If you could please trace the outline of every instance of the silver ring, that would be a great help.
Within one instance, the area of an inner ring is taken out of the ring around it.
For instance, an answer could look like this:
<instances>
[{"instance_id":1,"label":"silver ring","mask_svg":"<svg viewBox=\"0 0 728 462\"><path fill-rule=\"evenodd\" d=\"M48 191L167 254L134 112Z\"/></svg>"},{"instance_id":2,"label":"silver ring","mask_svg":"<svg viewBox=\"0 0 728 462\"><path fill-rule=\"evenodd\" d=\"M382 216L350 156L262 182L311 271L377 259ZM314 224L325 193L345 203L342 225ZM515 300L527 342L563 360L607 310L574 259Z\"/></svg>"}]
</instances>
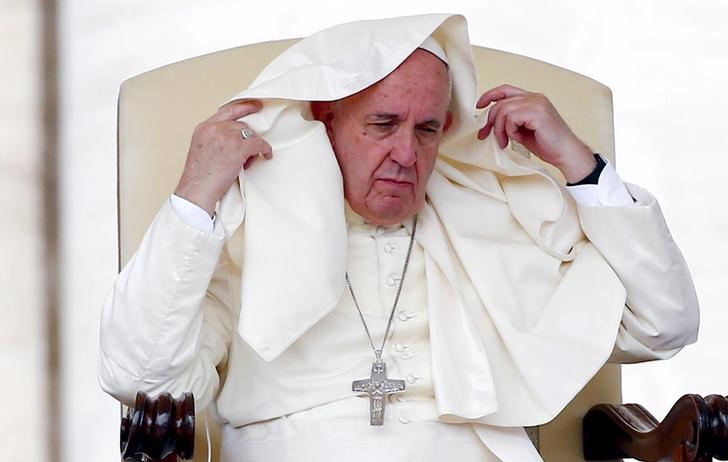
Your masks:
<instances>
[{"instance_id":1,"label":"silver ring","mask_svg":"<svg viewBox=\"0 0 728 462\"><path fill-rule=\"evenodd\" d=\"M242 139L245 140L255 136L255 132L249 128L243 128L240 133L241 133Z\"/></svg>"}]
</instances>

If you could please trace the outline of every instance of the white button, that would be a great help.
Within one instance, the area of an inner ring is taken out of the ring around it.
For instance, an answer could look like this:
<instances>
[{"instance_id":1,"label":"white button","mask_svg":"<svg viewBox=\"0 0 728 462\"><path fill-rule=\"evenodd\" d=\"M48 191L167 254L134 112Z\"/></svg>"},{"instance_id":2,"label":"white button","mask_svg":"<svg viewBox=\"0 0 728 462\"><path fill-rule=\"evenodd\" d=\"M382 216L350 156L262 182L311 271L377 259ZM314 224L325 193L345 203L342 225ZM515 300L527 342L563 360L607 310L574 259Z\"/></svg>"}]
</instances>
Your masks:
<instances>
[{"instance_id":1,"label":"white button","mask_svg":"<svg viewBox=\"0 0 728 462\"><path fill-rule=\"evenodd\" d=\"M395 351L399 353L402 353L409 349L411 347L408 345L404 345L400 343L397 343L395 346Z\"/></svg>"},{"instance_id":2,"label":"white button","mask_svg":"<svg viewBox=\"0 0 728 462\"><path fill-rule=\"evenodd\" d=\"M397 247L393 244L388 242L384 246L384 251L388 253L392 253L396 248Z\"/></svg>"},{"instance_id":3,"label":"white button","mask_svg":"<svg viewBox=\"0 0 728 462\"><path fill-rule=\"evenodd\" d=\"M410 423L410 419L406 417L400 417L399 419L400 423L405 424L406 424Z\"/></svg>"},{"instance_id":4,"label":"white button","mask_svg":"<svg viewBox=\"0 0 728 462\"><path fill-rule=\"evenodd\" d=\"M415 376L411 374L404 379L410 384L414 384L419 381L422 380L423 380L423 378Z\"/></svg>"},{"instance_id":5,"label":"white button","mask_svg":"<svg viewBox=\"0 0 728 462\"><path fill-rule=\"evenodd\" d=\"M408 314L405 310L398 310L397 315L398 319L401 321L405 322L412 318L416 317L416 315L412 315Z\"/></svg>"},{"instance_id":6,"label":"white button","mask_svg":"<svg viewBox=\"0 0 728 462\"><path fill-rule=\"evenodd\" d=\"M404 360L408 360L414 358L415 356L415 354L414 354L406 352L401 354L398 357Z\"/></svg>"},{"instance_id":7,"label":"white button","mask_svg":"<svg viewBox=\"0 0 728 462\"><path fill-rule=\"evenodd\" d=\"M389 276L386 282L389 287L395 287L401 279L401 277L391 276Z\"/></svg>"}]
</instances>

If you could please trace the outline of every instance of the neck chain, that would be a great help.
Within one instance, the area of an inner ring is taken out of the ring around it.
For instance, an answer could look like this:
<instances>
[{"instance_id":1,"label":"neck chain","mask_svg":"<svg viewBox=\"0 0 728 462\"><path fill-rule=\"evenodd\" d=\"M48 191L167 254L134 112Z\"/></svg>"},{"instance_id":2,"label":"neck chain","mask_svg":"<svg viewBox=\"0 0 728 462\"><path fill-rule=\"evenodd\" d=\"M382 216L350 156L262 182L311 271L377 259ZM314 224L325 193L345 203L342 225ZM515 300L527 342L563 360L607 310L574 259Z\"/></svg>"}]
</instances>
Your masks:
<instances>
[{"instance_id":1,"label":"neck chain","mask_svg":"<svg viewBox=\"0 0 728 462\"><path fill-rule=\"evenodd\" d=\"M411 256L417 224L417 216L415 215L408 248L399 283L380 348L376 348L369 329L355 295L347 272L345 276L345 280L365 330L376 359L372 365L370 378L352 381L352 391L369 393L370 401L370 425L377 426L383 425L384 409L387 396L393 393L404 391L405 387L404 379L388 379L386 375L386 364L382 359L382 353L384 349L398 303Z\"/></svg>"}]
</instances>

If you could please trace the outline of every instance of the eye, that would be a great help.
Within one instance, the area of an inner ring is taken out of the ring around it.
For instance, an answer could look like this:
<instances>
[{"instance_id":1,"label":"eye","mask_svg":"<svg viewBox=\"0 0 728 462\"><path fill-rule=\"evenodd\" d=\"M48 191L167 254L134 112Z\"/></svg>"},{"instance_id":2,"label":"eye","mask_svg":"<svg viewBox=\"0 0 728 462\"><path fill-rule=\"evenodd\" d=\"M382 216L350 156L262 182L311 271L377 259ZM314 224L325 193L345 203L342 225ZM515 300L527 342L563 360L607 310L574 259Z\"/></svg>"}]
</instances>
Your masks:
<instances>
[{"instance_id":1,"label":"eye","mask_svg":"<svg viewBox=\"0 0 728 462\"><path fill-rule=\"evenodd\" d=\"M435 139L439 133L439 129L433 126L429 125L423 125L417 127L418 137L423 140L428 140Z\"/></svg>"},{"instance_id":2,"label":"eye","mask_svg":"<svg viewBox=\"0 0 728 462\"><path fill-rule=\"evenodd\" d=\"M380 137L385 137L391 135L397 129L397 125L396 121L388 119L383 119L381 120L373 121L368 124L368 129L373 136Z\"/></svg>"}]
</instances>

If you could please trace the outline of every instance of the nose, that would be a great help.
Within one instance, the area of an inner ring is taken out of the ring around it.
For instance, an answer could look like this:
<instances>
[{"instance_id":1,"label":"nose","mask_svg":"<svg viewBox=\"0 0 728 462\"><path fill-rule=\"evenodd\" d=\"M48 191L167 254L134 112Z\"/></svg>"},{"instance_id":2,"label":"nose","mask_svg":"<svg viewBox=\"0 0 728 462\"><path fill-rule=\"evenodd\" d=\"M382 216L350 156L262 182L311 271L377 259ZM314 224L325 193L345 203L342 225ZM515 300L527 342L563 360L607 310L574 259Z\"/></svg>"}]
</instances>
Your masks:
<instances>
[{"instance_id":1,"label":"nose","mask_svg":"<svg viewBox=\"0 0 728 462\"><path fill-rule=\"evenodd\" d=\"M390 158L399 165L406 168L414 165L417 158L417 140L415 134L406 130L401 130L393 137L390 152Z\"/></svg>"}]
</instances>

